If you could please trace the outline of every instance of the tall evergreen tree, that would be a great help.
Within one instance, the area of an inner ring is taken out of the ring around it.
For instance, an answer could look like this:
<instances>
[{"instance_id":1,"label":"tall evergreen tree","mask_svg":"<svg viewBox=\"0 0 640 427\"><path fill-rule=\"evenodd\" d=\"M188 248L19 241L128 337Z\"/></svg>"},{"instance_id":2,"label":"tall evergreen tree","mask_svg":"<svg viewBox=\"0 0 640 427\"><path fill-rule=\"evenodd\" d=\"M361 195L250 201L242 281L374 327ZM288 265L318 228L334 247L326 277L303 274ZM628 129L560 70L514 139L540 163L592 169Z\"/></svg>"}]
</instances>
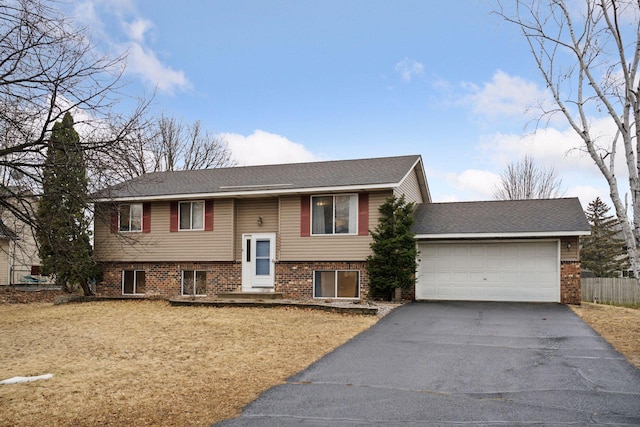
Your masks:
<instances>
[{"instance_id":1,"label":"tall evergreen tree","mask_svg":"<svg viewBox=\"0 0 640 427\"><path fill-rule=\"evenodd\" d=\"M86 214L88 206L88 183L85 163L78 133L74 130L72 114L66 113L61 122L56 122L53 127L43 171L43 194L39 201L36 218L37 222L36 236L39 244L39 252L43 265L43 273L54 275L57 283L69 292L78 283L82 288L85 295L92 295L89 284L98 272L92 257L92 250L90 242L90 224Z\"/></svg>"},{"instance_id":2,"label":"tall evergreen tree","mask_svg":"<svg viewBox=\"0 0 640 427\"><path fill-rule=\"evenodd\" d=\"M367 267L369 278L370 295L375 298L381 298L391 300L396 288L409 289L415 282L416 261L417 251L415 239L415 234L410 230L413 223L414 203L407 203L403 194L400 198L394 197L389 198L379 209L381 216L375 230L371 232L373 240L370 246L373 252L367 259Z\"/></svg>"},{"instance_id":3,"label":"tall evergreen tree","mask_svg":"<svg viewBox=\"0 0 640 427\"><path fill-rule=\"evenodd\" d=\"M583 239L582 243L581 256L582 267L592 271L597 277L615 277L619 272L629 268L629 264L626 252L624 248L625 242L621 235L619 221L612 215L607 214L610 208L598 197L588 205L586 212L587 218L591 225L591 235Z\"/></svg>"}]
</instances>

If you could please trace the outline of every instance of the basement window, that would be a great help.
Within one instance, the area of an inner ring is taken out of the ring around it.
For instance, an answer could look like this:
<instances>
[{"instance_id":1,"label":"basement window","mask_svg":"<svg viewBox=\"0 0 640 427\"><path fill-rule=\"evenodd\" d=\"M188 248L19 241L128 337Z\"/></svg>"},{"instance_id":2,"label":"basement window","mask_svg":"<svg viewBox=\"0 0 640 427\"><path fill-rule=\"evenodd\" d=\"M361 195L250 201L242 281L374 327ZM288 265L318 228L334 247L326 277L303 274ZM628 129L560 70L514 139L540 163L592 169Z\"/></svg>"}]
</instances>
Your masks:
<instances>
[{"instance_id":1,"label":"basement window","mask_svg":"<svg viewBox=\"0 0 640 427\"><path fill-rule=\"evenodd\" d=\"M186 270L182 270L182 295L187 296L206 296L206 271Z\"/></svg>"},{"instance_id":2,"label":"basement window","mask_svg":"<svg viewBox=\"0 0 640 427\"><path fill-rule=\"evenodd\" d=\"M356 270L337 270L335 271L314 271L314 298L344 298L355 299L359 298L360 280L360 272Z\"/></svg>"},{"instance_id":3,"label":"basement window","mask_svg":"<svg viewBox=\"0 0 640 427\"><path fill-rule=\"evenodd\" d=\"M146 275L144 270L123 270L122 275L122 292L124 295L128 295L145 294L145 279Z\"/></svg>"}]
</instances>

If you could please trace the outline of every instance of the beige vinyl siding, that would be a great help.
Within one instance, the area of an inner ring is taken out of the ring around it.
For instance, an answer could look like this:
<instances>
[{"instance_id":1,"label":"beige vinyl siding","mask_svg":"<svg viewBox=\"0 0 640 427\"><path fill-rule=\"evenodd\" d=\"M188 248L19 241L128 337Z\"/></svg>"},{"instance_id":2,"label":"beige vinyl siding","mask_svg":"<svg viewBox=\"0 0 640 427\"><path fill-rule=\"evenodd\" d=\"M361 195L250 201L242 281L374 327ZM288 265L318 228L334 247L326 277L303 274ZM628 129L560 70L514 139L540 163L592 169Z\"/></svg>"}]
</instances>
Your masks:
<instances>
[{"instance_id":1,"label":"beige vinyl siding","mask_svg":"<svg viewBox=\"0 0 640 427\"><path fill-rule=\"evenodd\" d=\"M403 181L394 191L394 196L400 197L403 193L407 202L421 203L424 201L421 193L418 178L417 173L415 168L413 168Z\"/></svg>"},{"instance_id":2,"label":"beige vinyl siding","mask_svg":"<svg viewBox=\"0 0 640 427\"><path fill-rule=\"evenodd\" d=\"M272 196L271 198L251 199L242 199L236 200L235 215L236 218L235 227L234 252L236 260L240 260L242 256L241 254L242 248L241 239L243 234L258 233L278 233L278 198ZM262 225L258 224L258 217L262 217Z\"/></svg>"},{"instance_id":3,"label":"beige vinyl siding","mask_svg":"<svg viewBox=\"0 0 640 427\"><path fill-rule=\"evenodd\" d=\"M0 285L9 285L9 240L4 239L0 239Z\"/></svg>"},{"instance_id":4,"label":"beige vinyl siding","mask_svg":"<svg viewBox=\"0 0 640 427\"><path fill-rule=\"evenodd\" d=\"M300 237L300 196L287 196L280 199L280 261L363 261L371 253L369 245L372 241L370 236L361 236L353 235L343 236L337 235ZM369 194L369 229L373 229L377 225L379 216L378 208L387 198L391 197L392 191L386 192L377 192Z\"/></svg>"},{"instance_id":5,"label":"beige vinyl siding","mask_svg":"<svg viewBox=\"0 0 640 427\"><path fill-rule=\"evenodd\" d=\"M130 233L110 233L109 214L100 215L101 219L96 221L95 232L95 251L96 259L100 261L137 261L142 262L165 261L233 261L233 199L215 199L214 204L214 231L186 231L170 232L170 203L165 201L161 202L151 202L151 228L149 233L134 232Z\"/></svg>"},{"instance_id":6,"label":"beige vinyl siding","mask_svg":"<svg viewBox=\"0 0 640 427\"><path fill-rule=\"evenodd\" d=\"M579 237L562 237L560 244L560 259L563 261L575 261L579 260ZM569 249L568 245L572 246Z\"/></svg>"}]
</instances>

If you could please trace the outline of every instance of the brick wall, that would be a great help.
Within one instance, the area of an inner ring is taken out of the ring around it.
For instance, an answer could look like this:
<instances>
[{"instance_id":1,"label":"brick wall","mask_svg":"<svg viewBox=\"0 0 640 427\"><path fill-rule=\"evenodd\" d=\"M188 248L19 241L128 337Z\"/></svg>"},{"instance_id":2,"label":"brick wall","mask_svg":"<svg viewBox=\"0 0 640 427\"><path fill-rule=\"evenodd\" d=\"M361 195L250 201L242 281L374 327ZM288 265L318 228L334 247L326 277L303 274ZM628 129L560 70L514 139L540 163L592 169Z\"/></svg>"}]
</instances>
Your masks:
<instances>
[{"instance_id":1,"label":"brick wall","mask_svg":"<svg viewBox=\"0 0 640 427\"><path fill-rule=\"evenodd\" d=\"M102 267L104 272L104 279L97 287L98 295L113 296L122 295L122 270L145 270L145 295L149 297L170 298L181 295L181 270L203 270L207 272L206 286L208 296L241 290L242 280L242 266L239 262L177 263L104 263ZM278 262L275 266L275 292L282 293L284 298L299 299L313 299L313 270L358 270L360 274L360 298L365 299L369 291L366 262L362 262Z\"/></svg>"},{"instance_id":2,"label":"brick wall","mask_svg":"<svg viewBox=\"0 0 640 427\"><path fill-rule=\"evenodd\" d=\"M276 265L275 276L275 291L283 293L285 298L300 299L309 299L313 298L313 272L316 270L358 270L360 273L360 299L366 299L369 290L368 281L368 275L366 269L366 262L362 261L355 262L278 262Z\"/></svg>"},{"instance_id":3,"label":"brick wall","mask_svg":"<svg viewBox=\"0 0 640 427\"><path fill-rule=\"evenodd\" d=\"M182 280L181 276L182 270L198 270L207 272L206 281L206 291L208 296L214 296L218 293L237 291L241 286L241 264L237 262L175 263L103 263L104 280L97 286L98 295L113 296L122 295L122 270L145 270L145 295L150 297L169 298L180 296Z\"/></svg>"},{"instance_id":4,"label":"brick wall","mask_svg":"<svg viewBox=\"0 0 640 427\"><path fill-rule=\"evenodd\" d=\"M561 261L560 284L561 303L566 304L581 304L581 265L579 261Z\"/></svg>"}]
</instances>

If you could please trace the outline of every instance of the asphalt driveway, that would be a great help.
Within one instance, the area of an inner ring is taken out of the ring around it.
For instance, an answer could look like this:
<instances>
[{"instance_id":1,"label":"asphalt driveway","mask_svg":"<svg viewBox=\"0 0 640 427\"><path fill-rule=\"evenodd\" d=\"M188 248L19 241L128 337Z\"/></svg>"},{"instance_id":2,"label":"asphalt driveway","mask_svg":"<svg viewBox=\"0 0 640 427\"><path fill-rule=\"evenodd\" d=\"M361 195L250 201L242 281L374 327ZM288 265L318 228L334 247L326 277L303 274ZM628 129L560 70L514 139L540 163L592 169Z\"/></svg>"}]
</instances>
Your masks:
<instances>
[{"instance_id":1,"label":"asphalt driveway","mask_svg":"<svg viewBox=\"0 0 640 427\"><path fill-rule=\"evenodd\" d=\"M499 303L413 303L397 309L372 327L301 372L288 379L287 383L268 390L244 409L240 417L220 423L224 426L323 425L394 425L413 426L463 424L467 425L590 424L640 425L640 372L565 306L553 304Z\"/></svg>"}]
</instances>

